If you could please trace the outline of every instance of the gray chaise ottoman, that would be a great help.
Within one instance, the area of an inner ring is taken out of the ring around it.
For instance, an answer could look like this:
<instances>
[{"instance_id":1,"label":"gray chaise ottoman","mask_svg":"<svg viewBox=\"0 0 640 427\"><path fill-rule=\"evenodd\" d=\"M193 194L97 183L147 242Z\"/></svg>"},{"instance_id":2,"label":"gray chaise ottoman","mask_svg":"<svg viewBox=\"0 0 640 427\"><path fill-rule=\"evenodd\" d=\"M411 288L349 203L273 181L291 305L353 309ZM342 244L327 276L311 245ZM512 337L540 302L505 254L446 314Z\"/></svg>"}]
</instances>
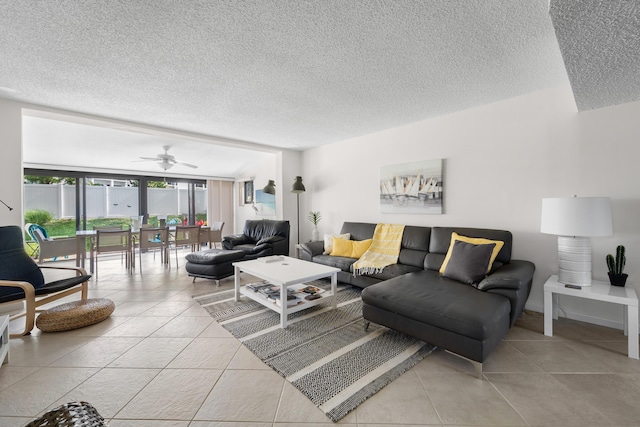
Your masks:
<instances>
[{"instance_id":1,"label":"gray chaise ottoman","mask_svg":"<svg viewBox=\"0 0 640 427\"><path fill-rule=\"evenodd\" d=\"M194 277L193 282L197 277L210 279L216 281L216 285L219 286L219 280L234 275L233 262L238 261L243 259L245 255L244 251L238 250L210 249L211 250L193 252L185 256L187 262L185 267L189 276Z\"/></svg>"},{"instance_id":2,"label":"gray chaise ottoman","mask_svg":"<svg viewBox=\"0 0 640 427\"><path fill-rule=\"evenodd\" d=\"M410 273L367 287L362 293L364 319L386 326L435 345L474 361L479 377L482 377L482 364L494 348L498 345L509 329L510 323L511 304L508 298L499 294L481 291L472 286L441 277L438 272L427 270L419 272Z\"/></svg>"}]
</instances>

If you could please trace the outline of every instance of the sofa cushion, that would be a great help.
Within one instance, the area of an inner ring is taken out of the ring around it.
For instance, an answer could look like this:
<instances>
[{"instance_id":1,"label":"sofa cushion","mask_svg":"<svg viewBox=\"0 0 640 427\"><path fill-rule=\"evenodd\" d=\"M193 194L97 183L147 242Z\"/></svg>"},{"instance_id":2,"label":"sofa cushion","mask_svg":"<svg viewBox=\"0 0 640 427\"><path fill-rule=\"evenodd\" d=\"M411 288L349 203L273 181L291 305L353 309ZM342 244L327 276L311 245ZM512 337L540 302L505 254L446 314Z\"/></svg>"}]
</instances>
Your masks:
<instances>
[{"instance_id":1,"label":"sofa cushion","mask_svg":"<svg viewBox=\"0 0 640 427\"><path fill-rule=\"evenodd\" d=\"M350 239L350 233L345 233L343 234L325 234L324 237L324 254L330 254L333 248L333 239L334 237L344 239Z\"/></svg>"},{"instance_id":2,"label":"sofa cushion","mask_svg":"<svg viewBox=\"0 0 640 427\"><path fill-rule=\"evenodd\" d=\"M313 262L337 268L345 272L350 272L351 265L358 259L348 257L344 257L327 255L322 254L314 256L312 260Z\"/></svg>"},{"instance_id":3,"label":"sofa cushion","mask_svg":"<svg viewBox=\"0 0 640 427\"><path fill-rule=\"evenodd\" d=\"M377 224L373 223L364 223L348 222L344 222L340 233L350 233L352 240L364 240L372 238Z\"/></svg>"},{"instance_id":4,"label":"sofa cushion","mask_svg":"<svg viewBox=\"0 0 640 427\"><path fill-rule=\"evenodd\" d=\"M415 226L405 226L402 241L402 248L405 248L420 251L427 252L429 248L429 244L431 232L431 227Z\"/></svg>"},{"instance_id":5,"label":"sofa cushion","mask_svg":"<svg viewBox=\"0 0 640 427\"><path fill-rule=\"evenodd\" d=\"M511 306L508 298L495 294L480 291L475 288L441 276L437 271L425 270L410 273L366 287L361 294L364 303L410 319L481 341L490 338L496 331L508 328Z\"/></svg>"},{"instance_id":6,"label":"sofa cushion","mask_svg":"<svg viewBox=\"0 0 640 427\"><path fill-rule=\"evenodd\" d=\"M493 248L488 265L487 264L486 272L490 271L493 263L501 249L504 245L504 241L486 239L484 238L474 238L460 235L456 232L452 232L450 245L446 256L440 269L439 272L443 274L450 259L453 247L456 242L460 241L476 245L493 245Z\"/></svg>"},{"instance_id":7,"label":"sofa cushion","mask_svg":"<svg viewBox=\"0 0 640 427\"><path fill-rule=\"evenodd\" d=\"M421 271L422 268L415 267L411 265L401 264L394 264L385 267L381 273L371 274L366 275L370 277L382 281L387 280L398 276L412 272Z\"/></svg>"},{"instance_id":8,"label":"sofa cushion","mask_svg":"<svg viewBox=\"0 0 640 427\"><path fill-rule=\"evenodd\" d=\"M447 255L448 261L444 266L443 276L449 278L468 284L474 284L479 282L487 275L487 269L496 246L494 243L488 244L472 244L460 240L456 240Z\"/></svg>"}]
</instances>

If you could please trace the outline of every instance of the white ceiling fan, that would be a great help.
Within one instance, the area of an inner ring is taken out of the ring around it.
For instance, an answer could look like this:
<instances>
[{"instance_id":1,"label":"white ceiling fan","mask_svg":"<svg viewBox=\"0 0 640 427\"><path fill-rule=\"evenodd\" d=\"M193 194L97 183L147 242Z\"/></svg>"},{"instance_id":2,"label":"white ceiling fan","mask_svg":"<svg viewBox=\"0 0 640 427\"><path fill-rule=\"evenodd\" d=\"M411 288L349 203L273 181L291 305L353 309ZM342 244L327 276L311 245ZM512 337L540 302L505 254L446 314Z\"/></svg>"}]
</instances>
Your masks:
<instances>
[{"instance_id":1,"label":"white ceiling fan","mask_svg":"<svg viewBox=\"0 0 640 427\"><path fill-rule=\"evenodd\" d=\"M171 168L175 165L183 165L194 169L199 166L189 163L185 162L177 161L173 155L168 154L168 150L172 147L168 145L162 147L165 153L159 154L155 157L140 157L141 161L152 161L157 162L160 167L165 171Z\"/></svg>"}]
</instances>

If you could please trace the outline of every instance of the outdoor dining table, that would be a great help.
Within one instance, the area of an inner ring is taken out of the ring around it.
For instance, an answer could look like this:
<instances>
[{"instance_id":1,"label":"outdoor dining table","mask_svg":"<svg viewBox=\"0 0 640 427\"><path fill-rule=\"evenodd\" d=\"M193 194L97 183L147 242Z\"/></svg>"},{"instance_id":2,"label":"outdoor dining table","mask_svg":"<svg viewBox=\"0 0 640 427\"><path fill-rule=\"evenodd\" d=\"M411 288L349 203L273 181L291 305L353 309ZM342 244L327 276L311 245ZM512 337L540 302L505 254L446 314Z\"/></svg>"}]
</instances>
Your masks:
<instances>
[{"instance_id":1,"label":"outdoor dining table","mask_svg":"<svg viewBox=\"0 0 640 427\"><path fill-rule=\"evenodd\" d=\"M76 266L79 267L85 268L87 255L86 252L86 245L87 241L90 241L90 245L92 246L97 235L97 230L76 230L76 237L77 242L76 251ZM138 229L132 231L132 249L135 249L135 242L139 237L140 230ZM90 251L89 262L89 270L92 274L94 271L94 261L93 251ZM175 231L175 226L168 226L170 238L172 237L171 231ZM135 268L135 256L132 256L132 267Z\"/></svg>"}]
</instances>

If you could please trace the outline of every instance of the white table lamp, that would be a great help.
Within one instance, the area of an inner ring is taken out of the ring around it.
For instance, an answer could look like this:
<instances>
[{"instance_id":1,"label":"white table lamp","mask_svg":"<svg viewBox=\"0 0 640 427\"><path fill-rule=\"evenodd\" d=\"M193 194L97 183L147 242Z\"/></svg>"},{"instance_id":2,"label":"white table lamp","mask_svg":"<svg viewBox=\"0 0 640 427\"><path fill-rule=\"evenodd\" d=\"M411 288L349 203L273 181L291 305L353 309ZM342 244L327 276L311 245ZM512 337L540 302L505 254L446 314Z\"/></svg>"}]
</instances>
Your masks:
<instances>
[{"instance_id":1,"label":"white table lamp","mask_svg":"<svg viewBox=\"0 0 640 427\"><path fill-rule=\"evenodd\" d=\"M609 236L613 234L611 209L611 200L606 197L574 197L561 198L546 198L542 200L541 233L558 235L558 279L560 283L584 286L590 286L592 266L590 237Z\"/></svg>"}]
</instances>

